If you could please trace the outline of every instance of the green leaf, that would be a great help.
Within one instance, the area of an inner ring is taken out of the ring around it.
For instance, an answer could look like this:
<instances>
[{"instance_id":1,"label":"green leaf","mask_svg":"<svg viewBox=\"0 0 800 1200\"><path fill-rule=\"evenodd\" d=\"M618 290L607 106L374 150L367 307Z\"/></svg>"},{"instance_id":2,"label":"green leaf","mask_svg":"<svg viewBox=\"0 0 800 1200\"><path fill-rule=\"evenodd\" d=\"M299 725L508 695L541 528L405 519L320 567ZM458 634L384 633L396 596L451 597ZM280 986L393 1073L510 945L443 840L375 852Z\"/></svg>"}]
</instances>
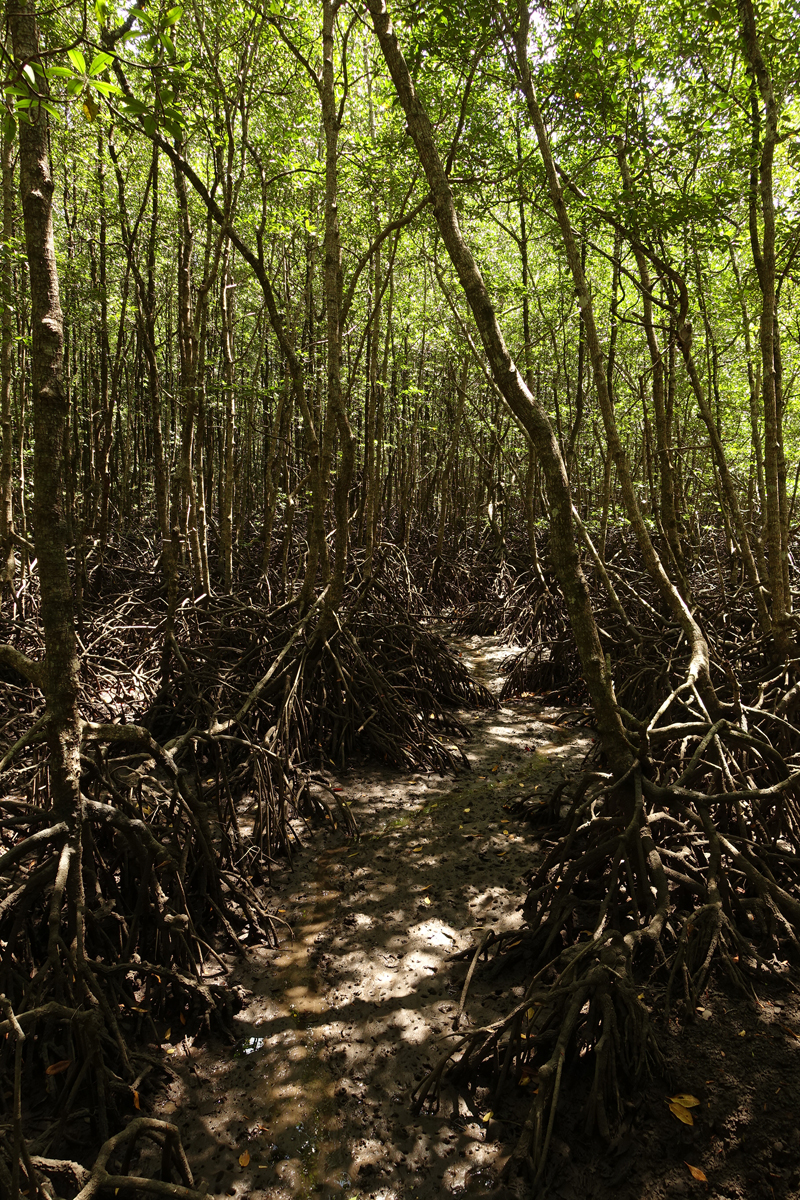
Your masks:
<instances>
[{"instance_id":1,"label":"green leaf","mask_svg":"<svg viewBox=\"0 0 800 1200\"><path fill-rule=\"evenodd\" d=\"M10 113L5 113L3 120L3 140L8 143L13 142L16 135L17 126L16 122Z\"/></svg>"},{"instance_id":2,"label":"green leaf","mask_svg":"<svg viewBox=\"0 0 800 1200\"><path fill-rule=\"evenodd\" d=\"M78 49L71 49L66 52L75 70L85 75L86 73L86 62L82 52Z\"/></svg>"},{"instance_id":3,"label":"green leaf","mask_svg":"<svg viewBox=\"0 0 800 1200\"><path fill-rule=\"evenodd\" d=\"M132 15L137 18L144 29L148 30L152 30L153 26L153 22L150 16L143 10L137 7L130 10Z\"/></svg>"},{"instance_id":4,"label":"green leaf","mask_svg":"<svg viewBox=\"0 0 800 1200\"><path fill-rule=\"evenodd\" d=\"M93 80L93 85L97 91L103 95L122 95L124 94L122 90L118 85L98 80Z\"/></svg>"},{"instance_id":5,"label":"green leaf","mask_svg":"<svg viewBox=\"0 0 800 1200\"><path fill-rule=\"evenodd\" d=\"M105 52L98 52L95 56L89 68L89 75L93 76L105 70L107 66L113 62L113 56Z\"/></svg>"},{"instance_id":6,"label":"green leaf","mask_svg":"<svg viewBox=\"0 0 800 1200\"><path fill-rule=\"evenodd\" d=\"M176 54L175 46L168 34L159 30L159 39L165 49L170 57L170 58L174 58Z\"/></svg>"},{"instance_id":7,"label":"green leaf","mask_svg":"<svg viewBox=\"0 0 800 1200\"><path fill-rule=\"evenodd\" d=\"M147 109L146 105L137 99L131 98L125 101L122 107L125 114L131 117L138 117L146 113Z\"/></svg>"},{"instance_id":8,"label":"green leaf","mask_svg":"<svg viewBox=\"0 0 800 1200\"><path fill-rule=\"evenodd\" d=\"M181 6L175 6L167 12L161 24L164 29L171 27L182 17L184 11Z\"/></svg>"},{"instance_id":9,"label":"green leaf","mask_svg":"<svg viewBox=\"0 0 800 1200\"><path fill-rule=\"evenodd\" d=\"M30 83L31 87L35 87L35 74L31 65L26 63L22 69L23 74Z\"/></svg>"},{"instance_id":10,"label":"green leaf","mask_svg":"<svg viewBox=\"0 0 800 1200\"><path fill-rule=\"evenodd\" d=\"M74 78L74 71L69 68L58 66L51 66L46 69L47 78L66 78L70 80Z\"/></svg>"}]
</instances>

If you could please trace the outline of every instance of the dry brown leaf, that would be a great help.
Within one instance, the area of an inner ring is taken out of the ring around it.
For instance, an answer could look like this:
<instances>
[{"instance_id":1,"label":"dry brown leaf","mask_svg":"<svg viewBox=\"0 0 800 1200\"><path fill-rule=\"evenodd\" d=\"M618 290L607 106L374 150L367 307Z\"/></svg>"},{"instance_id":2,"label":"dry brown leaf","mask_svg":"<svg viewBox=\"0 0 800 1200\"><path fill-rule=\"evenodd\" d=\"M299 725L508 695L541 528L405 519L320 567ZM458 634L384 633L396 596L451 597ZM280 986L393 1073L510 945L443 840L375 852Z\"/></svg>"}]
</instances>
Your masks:
<instances>
[{"instance_id":1,"label":"dry brown leaf","mask_svg":"<svg viewBox=\"0 0 800 1200\"><path fill-rule=\"evenodd\" d=\"M250 1162L250 1157L249 1152L245 1149L240 1155L238 1160L240 1165L245 1168Z\"/></svg>"},{"instance_id":2,"label":"dry brown leaf","mask_svg":"<svg viewBox=\"0 0 800 1200\"><path fill-rule=\"evenodd\" d=\"M140 1110L140 1098L139 1093L136 1089L132 1089L133 1095L133 1100L134 1106L136 1110Z\"/></svg>"},{"instance_id":3,"label":"dry brown leaf","mask_svg":"<svg viewBox=\"0 0 800 1200\"><path fill-rule=\"evenodd\" d=\"M690 1094L679 1094L668 1098L673 1102L678 1104L687 1109L699 1106L701 1102L697 1098Z\"/></svg>"},{"instance_id":4,"label":"dry brown leaf","mask_svg":"<svg viewBox=\"0 0 800 1200\"><path fill-rule=\"evenodd\" d=\"M50 1065L46 1069L46 1074L49 1076L53 1076L61 1073L69 1068L73 1061L68 1059L69 1060L62 1060Z\"/></svg>"},{"instance_id":5,"label":"dry brown leaf","mask_svg":"<svg viewBox=\"0 0 800 1200\"><path fill-rule=\"evenodd\" d=\"M703 1182L709 1182L706 1175L701 1168L693 1166L684 1160L690 1172L694 1179Z\"/></svg>"},{"instance_id":6,"label":"dry brown leaf","mask_svg":"<svg viewBox=\"0 0 800 1200\"><path fill-rule=\"evenodd\" d=\"M691 1112L683 1106L677 1103L669 1102L669 1110L683 1123L689 1125L693 1125L694 1121Z\"/></svg>"},{"instance_id":7,"label":"dry brown leaf","mask_svg":"<svg viewBox=\"0 0 800 1200\"><path fill-rule=\"evenodd\" d=\"M181 1024L185 1026L186 1024L186 1019L183 1013L179 1013L179 1017Z\"/></svg>"},{"instance_id":8,"label":"dry brown leaf","mask_svg":"<svg viewBox=\"0 0 800 1200\"><path fill-rule=\"evenodd\" d=\"M171 1027L169 1027L166 1031L166 1032L164 1036L165 1041L169 1040L169 1039L171 1035Z\"/></svg>"}]
</instances>

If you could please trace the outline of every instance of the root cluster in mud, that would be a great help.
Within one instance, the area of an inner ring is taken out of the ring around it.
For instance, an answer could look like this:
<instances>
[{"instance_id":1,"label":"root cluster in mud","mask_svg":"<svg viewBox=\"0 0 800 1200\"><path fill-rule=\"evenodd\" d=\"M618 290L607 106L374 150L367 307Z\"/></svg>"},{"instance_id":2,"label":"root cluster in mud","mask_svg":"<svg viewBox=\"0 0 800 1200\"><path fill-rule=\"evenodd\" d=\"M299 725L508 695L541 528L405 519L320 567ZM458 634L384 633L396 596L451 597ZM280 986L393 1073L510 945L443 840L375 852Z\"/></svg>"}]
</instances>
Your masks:
<instances>
[{"instance_id":1,"label":"root cluster in mud","mask_svg":"<svg viewBox=\"0 0 800 1200\"><path fill-rule=\"evenodd\" d=\"M365 753L395 767L457 772L466 765L464 711L497 703L411 608L431 611L419 584L425 563L387 555L388 574L355 583L334 614L323 595L304 613L293 602L271 607L256 577L234 596L186 601L169 617L157 589L132 594L122 546L117 560L107 553L83 599L83 692L81 812L72 818L52 810L38 690L7 663L0 875L0 989L5 999L3 1067L13 1084L3 1178L48 1190L47 1171L34 1160L53 1128L68 1130L71 1113L88 1108L108 1145L159 1067L157 1022L168 1013L193 1035L212 1024L228 1028L238 1000L228 983L232 956L251 946L275 946L289 930L265 889L278 862L292 857L297 821L321 820L357 839L358 827L331 774ZM624 544L593 584L602 635L614 667L619 708L631 750L631 768L614 778L597 753L579 784L519 800L518 812L536 822L545 844L544 861L531 872L521 935L482 940L471 952L471 977L491 951L493 969L525 967L526 987L488 1023L458 1028L470 1000L468 978L452 1037L413 1097L416 1106L433 1104L448 1078L467 1090L490 1075L495 1094L526 1073L539 1083L507 1170L539 1185L547 1173L560 1098L581 1063L592 1063L584 1127L609 1137L631 1091L662 1063L663 1051L649 1009L690 1019L715 976L750 995L758 981L794 973L800 946L800 903L796 900L800 854L799 689L794 664L776 666L751 625L736 617L736 589L719 592L719 572L696 570L692 586L708 643L718 709L712 713L685 666L686 649ZM436 592L461 632L492 628L521 648L510 663L502 695L537 692L573 706L584 698L563 602L542 550L535 571L484 563L471 573L439 561ZM137 1139L154 1137L174 1161L172 1189L192 1188L170 1131L143 1126L125 1145L129 1169ZM38 644L34 595L3 635L31 658ZM51 1087L36 1103L25 1098L24 1072L50 1071ZM589 710L573 708L569 719L590 722ZM80 1187L107 1186L95 1172Z\"/></svg>"}]
</instances>

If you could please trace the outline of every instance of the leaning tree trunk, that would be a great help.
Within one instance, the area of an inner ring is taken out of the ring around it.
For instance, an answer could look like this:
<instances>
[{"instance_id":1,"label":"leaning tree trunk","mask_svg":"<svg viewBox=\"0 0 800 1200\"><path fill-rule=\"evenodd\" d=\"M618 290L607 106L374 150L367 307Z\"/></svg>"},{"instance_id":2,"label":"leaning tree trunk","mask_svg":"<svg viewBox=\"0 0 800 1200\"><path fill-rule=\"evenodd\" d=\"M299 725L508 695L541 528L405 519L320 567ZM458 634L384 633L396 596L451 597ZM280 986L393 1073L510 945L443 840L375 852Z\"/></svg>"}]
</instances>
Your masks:
<instances>
[{"instance_id":1,"label":"leaning tree trunk","mask_svg":"<svg viewBox=\"0 0 800 1200\"><path fill-rule=\"evenodd\" d=\"M710 675L709 649L704 634L684 599L667 574L653 543L642 515L634 487L627 454L620 439L606 365L595 321L593 304L560 183L548 136L536 96L528 60L527 45L530 16L526 1L521 0L518 11L518 26L514 33L515 69L537 139L547 179L548 189L560 230L583 321L598 401L605 428L609 452L616 468L627 514L647 570L657 587L663 601L684 634L692 651L686 681L697 686L709 711L717 715L720 707Z\"/></svg>"},{"instance_id":2,"label":"leaning tree trunk","mask_svg":"<svg viewBox=\"0 0 800 1200\"><path fill-rule=\"evenodd\" d=\"M429 118L418 97L383 0L368 0L369 13L432 193L433 209L442 238L456 271L480 333L495 381L519 424L526 430L536 450L545 478L550 508L551 555L568 607L572 628L605 750L613 770L626 771L633 757L618 711L574 538L571 500L565 465L548 417L523 380L505 342L483 278L461 232L449 181L436 146Z\"/></svg>"},{"instance_id":3,"label":"leaning tree trunk","mask_svg":"<svg viewBox=\"0 0 800 1200\"><path fill-rule=\"evenodd\" d=\"M63 382L63 319L60 305L52 220L53 183L48 154L48 115L31 90L31 106L19 122L20 187L30 284L31 320L31 384L34 432L34 543L39 566L45 656L41 680L47 704L47 728L53 805L59 818L74 819L79 808L80 724L78 705L78 662L73 617L73 594L68 570L61 484L63 437L67 406ZM14 57L20 84L25 82L22 66L38 60L38 35L35 18L27 0L9 0L7 11L11 28ZM41 76L36 74L38 88L46 86Z\"/></svg>"}]
</instances>

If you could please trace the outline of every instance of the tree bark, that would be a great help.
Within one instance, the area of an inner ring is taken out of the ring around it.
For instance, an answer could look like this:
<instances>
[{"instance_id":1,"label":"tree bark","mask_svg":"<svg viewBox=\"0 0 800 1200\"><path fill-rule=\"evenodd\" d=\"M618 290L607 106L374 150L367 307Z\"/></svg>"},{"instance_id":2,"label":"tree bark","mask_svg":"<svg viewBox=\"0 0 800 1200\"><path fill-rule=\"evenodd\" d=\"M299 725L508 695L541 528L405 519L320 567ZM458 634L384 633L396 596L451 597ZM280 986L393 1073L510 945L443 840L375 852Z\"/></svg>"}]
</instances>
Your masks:
<instances>
[{"instance_id":1,"label":"tree bark","mask_svg":"<svg viewBox=\"0 0 800 1200\"><path fill-rule=\"evenodd\" d=\"M34 542L38 561L45 650L43 685L47 707L47 726L53 806L57 819L74 818L80 807L80 720L78 704L78 662L73 614L73 596L68 569L61 483L63 438L67 407L63 378L63 323L55 255L52 212L54 186L49 160L48 114L30 88L31 106L19 121L20 189L30 283L31 321L31 385L34 431ZM20 83L26 80L21 67L39 62L38 35L35 17L26 0L9 0L7 11L11 27L14 58ZM43 77L37 73L37 88L47 90Z\"/></svg>"},{"instance_id":2,"label":"tree bark","mask_svg":"<svg viewBox=\"0 0 800 1200\"><path fill-rule=\"evenodd\" d=\"M0 460L0 590L0 604L7 596L12 599L16 566L14 539L13 491L12 482L12 427L11 406L13 329L12 288L13 280L11 246L13 231L13 197L12 140L4 132L2 152L3 223L2 300L2 342L0 346L0 435L2 439L2 456Z\"/></svg>"}]
</instances>

